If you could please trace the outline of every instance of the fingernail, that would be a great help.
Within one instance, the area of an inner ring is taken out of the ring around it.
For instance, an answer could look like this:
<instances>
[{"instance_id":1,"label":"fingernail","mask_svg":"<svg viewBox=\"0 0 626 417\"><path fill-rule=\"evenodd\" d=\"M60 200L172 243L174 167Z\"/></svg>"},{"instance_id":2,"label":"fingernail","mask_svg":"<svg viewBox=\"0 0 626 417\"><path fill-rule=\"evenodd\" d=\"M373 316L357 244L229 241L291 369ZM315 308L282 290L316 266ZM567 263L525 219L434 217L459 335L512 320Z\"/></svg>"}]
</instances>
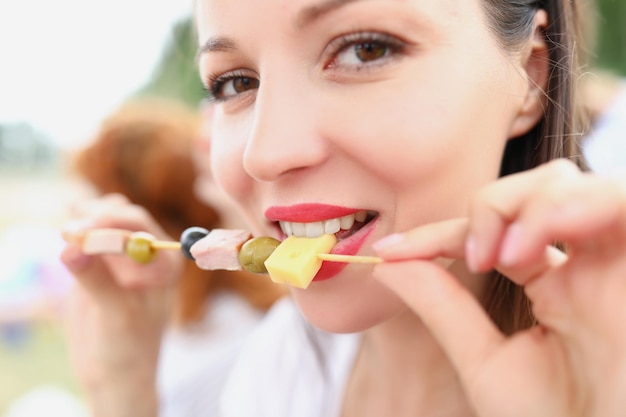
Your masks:
<instances>
[{"instance_id":1,"label":"fingernail","mask_svg":"<svg viewBox=\"0 0 626 417\"><path fill-rule=\"evenodd\" d=\"M377 252L391 247L404 241L404 234L400 233L396 233L389 235L380 239L372 244L372 248Z\"/></svg>"},{"instance_id":2,"label":"fingernail","mask_svg":"<svg viewBox=\"0 0 626 417\"><path fill-rule=\"evenodd\" d=\"M501 251L500 249L499 263L506 266L509 265L514 265L517 261L519 250L519 242L521 241L523 234L523 230L522 225L518 223L513 223L508 229L503 239Z\"/></svg>"},{"instance_id":3,"label":"fingernail","mask_svg":"<svg viewBox=\"0 0 626 417\"><path fill-rule=\"evenodd\" d=\"M477 273L478 271L478 261L476 257L476 242L474 236L469 236L466 241L465 246L465 257L467 266L470 272Z\"/></svg>"}]
</instances>

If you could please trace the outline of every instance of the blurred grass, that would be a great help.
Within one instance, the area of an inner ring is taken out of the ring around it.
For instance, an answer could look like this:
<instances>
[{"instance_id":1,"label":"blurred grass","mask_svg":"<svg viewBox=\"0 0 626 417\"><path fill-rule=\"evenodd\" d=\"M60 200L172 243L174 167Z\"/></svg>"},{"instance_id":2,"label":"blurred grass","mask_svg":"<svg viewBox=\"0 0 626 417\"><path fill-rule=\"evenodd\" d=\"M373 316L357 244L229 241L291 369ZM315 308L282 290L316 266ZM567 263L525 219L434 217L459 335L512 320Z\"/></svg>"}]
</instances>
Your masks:
<instances>
[{"instance_id":1,"label":"blurred grass","mask_svg":"<svg viewBox=\"0 0 626 417\"><path fill-rule=\"evenodd\" d=\"M23 338L11 344L0 334L0 417L5 414L10 404L18 398L41 386L54 386L82 398L80 387L73 374L59 314L38 314L28 321ZM47 176L8 174L0 173L0 237L7 229L22 225L30 225L46 227L56 227L64 221L66 210L71 202L81 200L90 195L90 191L82 181L72 177L67 177L60 174ZM4 325L0 319L0 332ZM45 254L43 250L36 253Z\"/></svg>"},{"instance_id":2,"label":"blurred grass","mask_svg":"<svg viewBox=\"0 0 626 417\"><path fill-rule=\"evenodd\" d=\"M23 340L10 344L0 338L0 416L7 411L9 404L20 396L41 385L51 385L66 390L80 397L81 392L78 384L72 372L67 349L64 339L63 330L59 322L48 320L39 320L29 324Z\"/></svg>"}]
</instances>

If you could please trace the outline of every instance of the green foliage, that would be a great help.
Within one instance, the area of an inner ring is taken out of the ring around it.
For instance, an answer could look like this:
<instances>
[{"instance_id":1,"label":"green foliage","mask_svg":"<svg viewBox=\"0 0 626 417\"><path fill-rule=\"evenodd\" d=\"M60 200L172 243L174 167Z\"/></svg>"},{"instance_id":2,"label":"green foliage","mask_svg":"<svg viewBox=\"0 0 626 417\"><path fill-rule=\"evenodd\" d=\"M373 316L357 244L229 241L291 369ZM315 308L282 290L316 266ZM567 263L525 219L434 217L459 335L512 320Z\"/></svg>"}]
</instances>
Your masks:
<instances>
[{"instance_id":1,"label":"green foliage","mask_svg":"<svg viewBox=\"0 0 626 417\"><path fill-rule=\"evenodd\" d=\"M596 48L596 65L602 68L614 71L622 75L626 75L626 0L596 0L599 17L597 23L598 38Z\"/></svg>"},{"instance_id":2,"label":"green foliage","mask_svg":"<svg viewBox=\"0 0 626 417\"><path fill-rule=\"evenodd\" d=\"M199 102L204 98L204 92L200 80L195 59L197 48L197 42L196 35L191 18L187 18L177 23L173 28L169 43L165 47L160 61L156 67L149 82L137 92L136 96L156 96L180 100L194 108L198 107Z\"/></svg>"}]
</instances>

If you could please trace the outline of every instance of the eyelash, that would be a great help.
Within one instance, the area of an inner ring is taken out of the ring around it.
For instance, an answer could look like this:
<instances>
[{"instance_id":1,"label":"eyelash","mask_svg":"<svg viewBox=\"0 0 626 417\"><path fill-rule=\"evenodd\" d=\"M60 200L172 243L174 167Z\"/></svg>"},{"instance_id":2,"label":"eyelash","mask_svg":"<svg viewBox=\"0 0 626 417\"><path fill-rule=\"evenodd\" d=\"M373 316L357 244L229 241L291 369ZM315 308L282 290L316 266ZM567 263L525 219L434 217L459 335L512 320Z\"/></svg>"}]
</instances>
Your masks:
<instances>
[{"instance_id":1,"label":"eyelash","mask_svg":"<svg viewBox=\"0 0 626 417\"><path fill-rule=\"evenodd\" d=\"M252 78L243 71L239 70L224 74L212 74L208 76L206 84L204 88L207 100L210 102L223 102L233 97L221 96L224 85L228 82L234 80L244 77L247 78Z\"/></svg>"},{"instance_id":2,"label":"eyelash","mask_svg":"<svg viewBox=\"0 0 626 417\"><path fill-rule=\"evenodd\" d=\"M378 59L360 64L358 68L365 68L382 65L388 61L392 56L403 52L406 48L406 44L396 37L380 32L355 32L342 36L331 41L328 47L330 49L328 62L324 65L324 69L334 69L333 63L340 54L348 50L348 48L369 43L376 44L381 47L388 48L388 52Z\"/></svg>"},{"instance_id":3,"label":"eyelash","mask_svg":"<svg viewBox=\"0 0 626 417\"><path fill-rule=\"evenodd\" d=\"M388 51L381 57L369 62L364 62L358 66L359 70L365 68L376 66L377 67L386 64L393 56L403 52L406 48L406 44L402 41L395 37L384 33L376 32L354 32L339 37L332 40L326 49L329 49L327 62L323 65L325 70L346 70L332 66L341 53L345 52L351 47L368 43L374 43L381 47L388 48ZM253 79L247 71L237 70L229 73L221 74L212 74L207 79L205 90L207 99L211 102L223 102L245 93L240 93L229 96L223 96L223 89L226 84L231 81L243 78ZM356 68L347 68L350 70Z\"/></svg>"}]
</instances>

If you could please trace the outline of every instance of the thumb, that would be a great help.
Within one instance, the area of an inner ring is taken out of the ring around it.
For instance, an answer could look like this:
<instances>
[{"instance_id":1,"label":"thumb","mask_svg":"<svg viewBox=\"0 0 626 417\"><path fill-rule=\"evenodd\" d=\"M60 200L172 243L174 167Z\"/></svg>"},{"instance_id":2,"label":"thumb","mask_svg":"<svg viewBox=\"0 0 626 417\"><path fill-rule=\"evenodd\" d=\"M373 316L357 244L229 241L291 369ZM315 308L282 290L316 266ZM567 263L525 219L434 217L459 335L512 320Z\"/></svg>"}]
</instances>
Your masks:
<instances>
[{"instance_id":1,"label":"thumb","mask_svg":"<svg viewBox=\"0 0 626 417\"><path fill-rule=\"evenodd\" d=\"M444 268L432 262L411 260L399 262L387 262L376 265L374 269L374 277L393 291L418 315L446 353L466 386L474 377L478 369L505 338L488 316L475 296Z\"/></svg>"}]
</instances>

